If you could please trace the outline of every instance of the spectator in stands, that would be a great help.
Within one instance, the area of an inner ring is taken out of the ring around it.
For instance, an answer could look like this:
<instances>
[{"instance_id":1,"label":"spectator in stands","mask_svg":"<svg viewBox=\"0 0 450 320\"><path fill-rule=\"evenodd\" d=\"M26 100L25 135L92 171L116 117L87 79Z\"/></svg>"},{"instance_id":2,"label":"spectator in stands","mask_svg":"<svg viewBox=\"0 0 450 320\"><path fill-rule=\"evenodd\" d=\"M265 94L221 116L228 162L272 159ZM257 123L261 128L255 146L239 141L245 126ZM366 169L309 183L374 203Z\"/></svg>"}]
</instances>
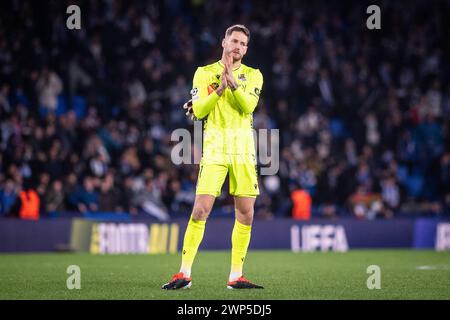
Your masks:
<instances>
[{"instance_id":1,"label":"spectator in stands","mask_svg":"<svg viewBox=\"0 0 450 320\"><path fill-rule=\"evenodd\" d=\"M76 174L74 173L70 173L65 177L63 189L64 191L66 206L69 212L70 211L77 211L79 210L78 205L77 193L79 188Z\"/></svg>"},{"instance_id":2,"label":"spectator in stands","mask_svg":"<svg viewBox=\"0 0 450 320\"><path fill-rule=\"evenodd\" d=\"M385 217L393 217L395 213L399 211L403 196L403 192L397 182L394 176L390 175L384 179L380 182L381 192L381 196L383 203L383 209Z\"/></svg>"},{"instance_id":3,"label":"spectator in stands","mask_svg":"<svg viewBox=\"0 0 450 320\"><path fill-rule=\"evenodd\" d=\"M36 190L40 198L45 200L45 197L48 191L50 182L50 175L46 172L44 172L39 175L39 181Z\"/></svg>"},{"instance_id":4,"label":"spectator in stands","mask_svg":"<svg viewBox=\"0 0 450 320\"><path fill-rule=\"evenodd\" d=\"M124 207L120 202L122 198L119 191L115 187L114 175L110 171L100 183L99 202L99 212L124 212Z\"/></svg>"},{"instance_id":5,"label":"spectator in stands","mask_svg":"<svg viewBox=\"0 0 450 320\"><path fill-rule=\"evenodd\" d=\"M392 211L385 210L384 204L380 193L374 192L371 189L370 183L368 184L359 184L355 192L350 196L349 201L352 211L356 218L359 219L373 220L381 216L388 218L392 217Z\"/></svg>"},{"instance_id":6,"label":"spectator in stands","mask_svg":"<svg viewBox=\"0 0 450 320\"><path fill-rule=\"evenodd\" d=\"M58 212L64 212L66 209L65 200L65 196L63 188L63 184L61 180L57 179L52 182L50 187L47 191L45 195L45 206L46 204L45 210L47 213Z\"/></svg>"},{"instance_id":7,"label":"spectator in stands","mask_svg":"<svg viewBox=\"0 0 450 320\"><path fill-rule=\"evenodd\" d=\"M10 215L10 213L11 209L16 201L18 194L17 189L12 179L7 179L5 183L4 184L3 188L0 189L0 207L1 211L0 211L2 216L6 216Z\"/></svg>"},{"instance_id":8,"label":"spectator in stands","mask_svg":"<svg viewBox=\"0 0 450 320\"><path fill-rule=\"evenodd\" d=\"M48 109L48 111L55 112L57 107L58 100L57 99L59 94L62 92L63 86L61 79L55 72L51 70L45 65L41 71L40 75L36 84L36 90L39 95L39 103L41 107Z\"/></svg>"},{"instance_id":9,"label":"spectator in stands","mask_svg":"<svg viewBox=\"0 0 450 320\"><path fill-rule=\"evenodd\" d=\"M312 199L309 193L304 189L300 187L296 187L291 193L291 199L293 204L292 211L292 218L296 220L311 220Z\"/></svg>"},{"instance_id":10,"label":"spectator in stands","mask_svg":"<svg viewBox=\"0 0 450 320\"><path fill-rule=\"evenodd\" d=\"M79 211L83 213L92 212L97 212L99 207L99 200L98 194L95 189L95 179L90 176L86 176L83 180L83 186L79 187L75 194L76 204Z\"/></svg>"},{"instance_id":11,"label":"spectator in stands","mask_svg":"<svg viewBox=\"0 0 450 320\"><path fill-rule=\"evenodd\" d=\"M133 202L135 206L140 208L144 213L157 218L157 219L162 221L166 221L170 218L164 205L161 199L161 195L155 187L152 179L147 179L143 188L136 193Z\"/></svg>"},{"instance_id":12,"label":"spectator in stands","mask_svg":"<svg viewBox=\"0 0 450 320\"><path fill-rule=\"evenodd\" d=\"M135 180L132 176L126 176L124 179L123 185L121 189L122 199L121 203L124 207L124 209L132 215L134 216L138 215L139 211L138 210L138 204L135 200L138 187L137 188L137 184Z\"/></svg>"},{"instance_id":13,"label":"spectator in stands","mask_svg":"<svg viewBox=\"0 0 450 320\"><path fill-rule=\"evenodd\" d=\"M19 192L19 218L23 220L38 220L40 217L40 199L38 194L34 188L32 188L30 180L25 181L23 190Z\"/></svg>"},{"instance_id":14,"label":"spectator in stands","mask_svg":"<svg viewBox=\"0 0 450 320\"><path fill-rule=\"evenodd\" d=\"M342 184L342 176L344 165L341 163L331 166L329 170L323 170L318 180L317 190L314 197L315 201L320 207L319 209L322 216L324 217L331 218L336 217L338 213L336 204L340 202L339 195L343 190L344 186Z\"/></svg>"},{"instance_id":15,"label":"spectator in stands","mask_svg":"<svg viewBox=\"0 0 450 320\"><path fill-rule=\"evenodd\" d=\"M359 23L365 3L355 3L350 11L345 3L327 4L322 0L312 3L293 3L287 0L261 5L254 3L251 11L244 11L239 0L231 0L230 7L252 27L252 43L257 48L249 59L250 64L260 65L265 78L265 88L254 116L255 128L280 128L280 170L277 175L280 187L274 191L266 183L261 184L261 198L256 200L262 211L278 208L287 216L292 214L285 204L291 202L288 186L291 181L300 181L314 198L312 206L324 215L333 216L353 212L347 205L358 184L370 182L379 188L382 203L395 215L409 208L440 215L450 202L447 186L445 149L450 143L450 100L449 65L445 59L450 56L449 47L445 45L448 2L418 0L405 7L389 2L382 9L390 12L385 23L403 31L401 38L397 31L379 34L376 42ZM191 175L196 174L197 166L174 166L170 159L172 130L181 127L193 129L176 105L189 95L191 76L196 66L212 62L221 24L226 24L223 10L231 14L220 2L191 3L175 1L168 6L165 2L102 2L102 10L95 10L101 1L87 1L82 32L71 32L54 17L40 12L65 11L64 2L42 3L42 10L35 12L32 0L22 0L19 6L8 0L0 12L0 178L0 190L6 191L9 178L18 189L29 176L38 177L43 173L62 181L67 210L88 210L75 196L76 179L90 175L102 182L109 170L114 170L115 186L130 197L121 200L126 210L136 215L138 208L131 203L148 168L152 169L155 188L161 194L170 212L180 210L182 214L190 214L182 202L193 189ZM387 163L396 163L394 184L385 179ZM37 181L42 201L49 190L47 184ZM213 20L217 28L211 29L192 22ZM8 14L18 18L18 24L6 23ZM421 18L424 14L436 18L425 22ZM218 198L217 205L226 205L226 200ZM28 28L39 24L47 28ZM335 169L336 163L343 163L339 169ZM141 18L132 12L142 12Z\"/></svg>"}]
</instances>

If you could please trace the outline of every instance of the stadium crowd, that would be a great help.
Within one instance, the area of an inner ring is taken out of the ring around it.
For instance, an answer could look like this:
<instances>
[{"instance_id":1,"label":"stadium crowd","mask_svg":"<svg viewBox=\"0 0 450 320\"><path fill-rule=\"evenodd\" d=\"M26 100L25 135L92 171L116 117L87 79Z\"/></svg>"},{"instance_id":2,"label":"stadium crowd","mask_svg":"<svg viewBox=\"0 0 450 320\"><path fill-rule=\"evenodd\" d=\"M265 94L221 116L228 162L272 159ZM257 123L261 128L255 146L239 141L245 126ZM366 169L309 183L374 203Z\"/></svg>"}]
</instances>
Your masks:
<instances>
[{"instance_id":1,"label":"stadium crowd","mask_svg":"<svg viewBox=\"0 0 450 320\"><path fill-rule=\"evenodd\" d=\"M1 1L0 10L0 214L7 217L19 211L22 189L35 192L42 217L58 212L127 212L133 215L150 215L161 220L188 214L193 202L198 165L175 165L171 160L171 132L177 128L194 128L180 106L189 99L193 74L198 66L218 61L221 54L221 41L225 28L237 22L248 26L252 34L245 63L262 71L264 82L260 103L254 114L254 128L280 129L280 168L276 176L260 176L260 194L256 204L256 217L290 216L309 219L309 202L312 216L354 216L359 219L388 218L405 214L450 215L450 70L449 29L450 3L446 1L384 1L381 5L381 30L369 30L366 26L368 2L286 1L149 1L49 1L43 2L27 1ZM66 8L73 2L81 7L81 30L68 30ZM227 215L234 209L226 184L216 206L216 215Z\"/></svg>"}]
</instances>

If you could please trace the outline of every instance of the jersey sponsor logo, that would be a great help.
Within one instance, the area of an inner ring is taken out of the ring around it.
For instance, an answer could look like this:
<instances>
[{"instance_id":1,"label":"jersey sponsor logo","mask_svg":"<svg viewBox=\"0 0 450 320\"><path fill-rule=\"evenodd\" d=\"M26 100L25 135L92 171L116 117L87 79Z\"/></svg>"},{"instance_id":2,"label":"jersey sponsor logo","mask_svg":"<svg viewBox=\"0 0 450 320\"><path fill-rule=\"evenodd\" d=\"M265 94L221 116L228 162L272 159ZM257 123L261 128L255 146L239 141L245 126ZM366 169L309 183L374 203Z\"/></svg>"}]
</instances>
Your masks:
<instances>
[{"instance_id":1,"label":"jersey sponsor logo","mask_svg":"<svg viewBox=\"0 0 450 320\"><path fill-rule=\"evenodd\" d=\"M259 98L260 94L260 89L255 87L254 90L254 92L250 92L250 95L255 96L253 97Z\"/></svg>"}]
</instances>

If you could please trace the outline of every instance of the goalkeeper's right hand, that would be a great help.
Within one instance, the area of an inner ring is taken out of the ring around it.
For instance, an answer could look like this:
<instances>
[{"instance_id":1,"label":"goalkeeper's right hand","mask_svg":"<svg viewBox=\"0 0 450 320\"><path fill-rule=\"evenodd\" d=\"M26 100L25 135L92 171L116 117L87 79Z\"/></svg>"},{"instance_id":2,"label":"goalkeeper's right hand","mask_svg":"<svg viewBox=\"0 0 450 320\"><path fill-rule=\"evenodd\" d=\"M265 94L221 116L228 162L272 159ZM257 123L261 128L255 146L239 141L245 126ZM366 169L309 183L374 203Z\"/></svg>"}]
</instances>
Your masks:
<instances>
[{"instance_id":1,"label":"goalkeeper's right hand","mask_svg":"<svg viewBox=\"0 0 450 320\"><path fill-rule=\"evenodd\" d=\"M191 120L195 120L195 116L193 112L193 108L192 99L190 99L190 100L185 103L184 102L183 109L187 110L186 111L186 116L188 116Z\"/></svg>"}]
</instances>

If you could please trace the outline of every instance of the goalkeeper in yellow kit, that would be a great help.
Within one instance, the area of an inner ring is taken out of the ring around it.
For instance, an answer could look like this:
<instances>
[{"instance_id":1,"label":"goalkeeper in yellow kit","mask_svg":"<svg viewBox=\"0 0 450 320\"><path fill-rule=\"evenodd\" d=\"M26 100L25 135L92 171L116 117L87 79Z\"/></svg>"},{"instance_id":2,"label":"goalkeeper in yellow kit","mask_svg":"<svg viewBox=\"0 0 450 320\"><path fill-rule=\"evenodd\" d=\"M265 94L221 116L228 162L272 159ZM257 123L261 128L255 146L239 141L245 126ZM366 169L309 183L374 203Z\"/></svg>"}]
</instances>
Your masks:
<instances>
[{"instance_id":1,"label":"goalkeeper in yellow kit","mask_svg":"<svg viewBox=\"0 0 450 320\"><path fill-rule=\"evenodd\" d=\"M169 282L163 285L162 289L179 289L188 288L192 285L191 268L204 233L206 221L212 209L216 197L220 195L224 179L229 175L230 194L234 196L235 204L235 222L232 235L231 269L227 285L228 289L250 289L263 287L252 283L243 277L242 269L250 240L256 197L259 193L256 165L254 140L252 128L253 112L257 105L263 82L263 77L260 71L249 67L241 63L247 51L250 33L244 25L235 25L228 28L222 41L223 52L221 60L209 65L198 68L195 72L191 94L193 99L184 107L198 119L204 119L203 153L200 165L194 205L184 238L181 267L179 273L175 274Z\"/></svg>"}]
</instances>

